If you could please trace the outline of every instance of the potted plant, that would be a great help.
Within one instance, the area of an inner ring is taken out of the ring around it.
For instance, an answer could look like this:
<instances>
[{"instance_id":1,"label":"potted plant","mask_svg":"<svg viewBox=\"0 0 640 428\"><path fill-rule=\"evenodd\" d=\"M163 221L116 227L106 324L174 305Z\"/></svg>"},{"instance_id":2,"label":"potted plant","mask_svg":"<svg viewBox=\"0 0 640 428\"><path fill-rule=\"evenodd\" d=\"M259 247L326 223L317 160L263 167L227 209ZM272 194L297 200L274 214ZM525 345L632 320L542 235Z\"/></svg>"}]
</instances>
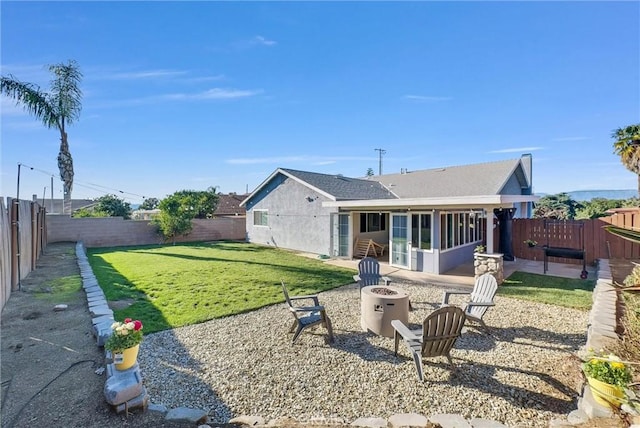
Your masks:
<instances>
[{"instance_id":1,"label":"potted plant","mask_svg":"<svg viewBox=\"0 0 640 428\"><path fill-rule=\"evenodd\" d=\"M487 248L483 245L480 245L476 246L474 251L477 253L485 253L486 249Z\"/></svg>"},{"instance_id":2,"label":"potted plant","mask_svg":"<svg viewBox=\"0 0 640 428\"><path fill-rule=\"evenodd\" d=\"M592 352L588 360L582 364L582 368L587 380L593 396L597 403L610 407L619 407L625 399L625 391L632 379L632 374L629 366L620 360L620 358L613 354L594 353Z\"/></svg>"},{"instance_id":3,"label":"potted plant","mask_svg":"<svg viewBox=\"0 0 640 428\"><path fill-rule=\"evenodd\" d=\"M537 244L538 243L534 240L528 239L522 242L529 246L528 247L532 248L536 246Z\"/></svg>"},{"instance_id":4,"label":"potted plant","mask_svg":"<svg viewBox=\"0 0 640 428\"><path fill-rule=\"evenodd\" d=\"M105 344L105 349L112 352L113 361L117 370L125 370L133 366L136 362L139 349L139 345L143 339L143 334L142 330L143 326L141 321L129 318L125 318L124 322L114 322L111 327L112 333Z\"/></svg>"}]
</instances>

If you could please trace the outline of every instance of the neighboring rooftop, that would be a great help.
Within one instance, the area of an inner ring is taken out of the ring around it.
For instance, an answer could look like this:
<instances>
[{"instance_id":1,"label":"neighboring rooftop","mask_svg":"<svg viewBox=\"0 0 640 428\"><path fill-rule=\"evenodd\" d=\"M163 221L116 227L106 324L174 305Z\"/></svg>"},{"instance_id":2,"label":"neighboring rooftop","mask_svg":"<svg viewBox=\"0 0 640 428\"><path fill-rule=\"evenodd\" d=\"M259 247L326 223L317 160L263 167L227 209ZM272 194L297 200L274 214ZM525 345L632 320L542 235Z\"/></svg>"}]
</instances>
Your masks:
<instances>
[{"instance_id":1,"label":"neighboring rooftop","mask_svg":"<svg viewBox=\"0 0 640 428\"><path fill-rule=\"evenodd\" d=\"M244 206L241 207L240 204L249 194L242 194L230 193L228 194L219 194L218 204L215 213L214 211L214 216L242 216L246 215L246 210Z\"/></svg>"}]
</instances>

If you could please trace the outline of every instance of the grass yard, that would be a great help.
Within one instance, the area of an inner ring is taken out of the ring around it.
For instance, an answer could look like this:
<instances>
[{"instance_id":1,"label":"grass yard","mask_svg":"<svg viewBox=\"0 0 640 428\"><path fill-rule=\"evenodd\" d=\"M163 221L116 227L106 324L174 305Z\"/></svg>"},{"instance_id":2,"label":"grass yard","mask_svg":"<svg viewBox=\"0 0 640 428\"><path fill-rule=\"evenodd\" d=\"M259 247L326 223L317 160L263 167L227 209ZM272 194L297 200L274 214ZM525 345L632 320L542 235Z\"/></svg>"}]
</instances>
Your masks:
<instances>
[{"instance_id":1,"label":"grass yard","mask_svg":"<svg viewBox=\"0 0 640 428\"><path fill-rule=\"evenodd\" d=\"M127 317L141 320L147 333L203 322L212 319L237 314L284 301L280 280L284 281L292 295L313 294L353 282L352 276L355 271L326 264L320 261L275 248L235 242L216 242L174 245L88 249L89 260L98 281L109 302L123 301L132 305L113 311L117 321Z\"/></svg>"},{"instance_id":2,"label":"grass yard","mask_svg":"<svg viewBox=\"0 0 640 428\"><path fill-rule=\"evenodd\" d=\"M591 309L592 301L592 292L595 285L595 280L587 280L557 277L523 272L518 272L513 273L498 289L498 295L519 299L551 304L566 307L587 310Z\"/></svg>"}]
</instances>

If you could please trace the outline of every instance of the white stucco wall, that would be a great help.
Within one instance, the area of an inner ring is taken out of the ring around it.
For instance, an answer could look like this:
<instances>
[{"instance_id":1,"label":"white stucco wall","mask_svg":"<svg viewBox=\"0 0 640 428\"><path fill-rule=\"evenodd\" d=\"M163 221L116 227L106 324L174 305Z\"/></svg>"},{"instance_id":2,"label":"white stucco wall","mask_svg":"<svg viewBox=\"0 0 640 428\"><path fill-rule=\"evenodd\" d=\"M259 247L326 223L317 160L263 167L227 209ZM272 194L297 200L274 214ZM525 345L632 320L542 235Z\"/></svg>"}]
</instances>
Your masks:
<instances>
[{"instance_id":1,"label":"white stucco wall","mask_svg":"<svg viewBox=\"0 0 640 428\"><path fill-rule=\"evenodd\" d=\"M247 203L247 238L249 242L267 245L319 254L331 255L331 213L338 210L333 208L322 208L322 202L328 199L294 180L283 176L277 176ZM254 210L268 210L268 226L253 226Z\"/></svg>"}]
</instances>

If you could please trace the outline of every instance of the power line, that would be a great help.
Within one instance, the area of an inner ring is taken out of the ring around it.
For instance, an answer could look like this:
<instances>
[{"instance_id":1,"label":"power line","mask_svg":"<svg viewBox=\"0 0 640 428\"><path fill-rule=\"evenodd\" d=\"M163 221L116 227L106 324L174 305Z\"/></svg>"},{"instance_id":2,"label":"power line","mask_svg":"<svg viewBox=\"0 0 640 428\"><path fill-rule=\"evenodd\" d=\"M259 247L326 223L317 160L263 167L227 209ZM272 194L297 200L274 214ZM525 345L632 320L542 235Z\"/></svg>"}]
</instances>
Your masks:
<instances>
[{"instance_id":1,"label":"power line","mask_svg":"<svg viewBox=\"0 0 640 428\"><path fill-rule=\"evenodd\" d=\"M74 181L74 185L91 189L97 191L104 192L102 189L113 191L117 193L140 197L146 200L146 196L138 194L100 185L93 183L78 181ZM48 175L48 176L60 178L61 177L57 174L34 167L27 165L23 163L18 163L19 166L23 166L32 170Z\"/></svg>"}]
</instances>

